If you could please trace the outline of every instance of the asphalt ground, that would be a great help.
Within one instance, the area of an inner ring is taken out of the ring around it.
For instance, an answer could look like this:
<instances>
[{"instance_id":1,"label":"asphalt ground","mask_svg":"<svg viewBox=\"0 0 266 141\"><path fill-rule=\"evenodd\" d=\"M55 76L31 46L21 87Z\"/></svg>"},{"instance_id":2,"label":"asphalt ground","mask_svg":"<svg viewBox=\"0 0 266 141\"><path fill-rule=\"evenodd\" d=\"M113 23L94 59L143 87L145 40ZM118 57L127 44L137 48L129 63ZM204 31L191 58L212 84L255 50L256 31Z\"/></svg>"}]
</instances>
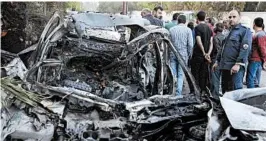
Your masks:
<instances>
[{"instance_id":1,"label":"asphalt ground","mask_svg":"<svg viewBox=\"0 0 266 141\"><path fill-rule=\"evenodd\" d=\"M266 71L262 71L261 76L260 88L261 87L266 87Z\"/></svg>"}]
</instances>

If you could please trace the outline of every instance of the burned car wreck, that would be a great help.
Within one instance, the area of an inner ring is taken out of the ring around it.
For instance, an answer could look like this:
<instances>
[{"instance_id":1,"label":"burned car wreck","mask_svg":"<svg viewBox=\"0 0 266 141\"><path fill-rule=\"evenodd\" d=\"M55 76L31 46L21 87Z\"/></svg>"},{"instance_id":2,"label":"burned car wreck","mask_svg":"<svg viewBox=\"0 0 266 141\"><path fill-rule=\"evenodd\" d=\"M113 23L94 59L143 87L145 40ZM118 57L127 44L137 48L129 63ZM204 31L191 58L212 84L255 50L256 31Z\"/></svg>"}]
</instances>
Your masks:
<instances>
[{"instance_id":1,"label":"burned car wreck","mask_svg":"<svg viewBox=\"0 0 266 141\"><path fill-rule=\"evenodd\" d=\"M1 106L2 140L40 140L44 141L53 140L74 140L103 141L108 140L112 141L145 140L157 141L166 140L204 140L205 127L193 131L207 122L207 109L198 106L206 100L201 96L190 72L168 38L169 34L166 29L153 26L145 26L140 21L121 16L97 13L79 13L62 19L56 12L46 26L37 44L15 55L2 52L8 60L8 64L4 66L7 76L1 79ZM188 83L192 84L194 89L180 97L174 95L176 81L170 68L168 59L169 53L173 53L181 65L187 77Z\"/></svg>"},{"instance_id":2,"label":"burned car wreck","mask_svg":"<svg viewBox=\"0 0 266 141\"><path fill-rule=\"evenodd\" d=\"M220 99L220 103L214 102L216 101L212 102L212 109L208 113L208 123L206 127L205 141L217 141L215 140L224 141L230 140L235 141L265 141L266 139L266 87L261 88L247 89L242 89L229 92L225 93Z\"/></svg>"}]
</instances>

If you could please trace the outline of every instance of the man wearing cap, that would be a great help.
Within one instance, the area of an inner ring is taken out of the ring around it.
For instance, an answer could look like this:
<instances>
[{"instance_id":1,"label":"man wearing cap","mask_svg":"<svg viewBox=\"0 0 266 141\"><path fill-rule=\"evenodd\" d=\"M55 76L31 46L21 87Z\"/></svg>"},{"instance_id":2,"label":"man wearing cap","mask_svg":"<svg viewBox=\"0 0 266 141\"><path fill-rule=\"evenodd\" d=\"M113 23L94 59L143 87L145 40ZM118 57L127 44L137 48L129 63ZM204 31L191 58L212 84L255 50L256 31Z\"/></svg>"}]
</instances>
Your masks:
<instances>
[{"instance_id":1,"label":"man wearing cap","mask_svg":"<svg viewBox=\"0 0 266 141\"><path fill-rule=\"evenodd\" d=\"M243 88L243 79L245 71L245 67L247 62L249 53L251 49L252 39L252 35L250 29L240 24L240 14L237 10L232 10L229 14L229 22L231 26L230 32L226 39L222 49L218 54L215 64L213 65L213 69L215 70L219 63L219 67L222 73L222 92L225 93L225 92Z\"/></svg>"},{"instance_id":2,"label":"man wearing cap","mask_svg":"<svg viewBox=\"0 0 266 141\"><path fill-rule=\"evenodd\" d=\"M188 60L192 53L193 43L193 38L191 29L189 28L185 25L186 21L186 17L184 15L180 15L178 18L178 25L171 28L170 29L169 31L171 36L171 40L175 48L181 55L186 65L188 62ZM176 58L173 54L170 54L170 56L171 66L174 74L177 78L176 91L176 95L182 95L182 91L184 78L184 73L181 67Z\"/></svg>"}]
</instances>

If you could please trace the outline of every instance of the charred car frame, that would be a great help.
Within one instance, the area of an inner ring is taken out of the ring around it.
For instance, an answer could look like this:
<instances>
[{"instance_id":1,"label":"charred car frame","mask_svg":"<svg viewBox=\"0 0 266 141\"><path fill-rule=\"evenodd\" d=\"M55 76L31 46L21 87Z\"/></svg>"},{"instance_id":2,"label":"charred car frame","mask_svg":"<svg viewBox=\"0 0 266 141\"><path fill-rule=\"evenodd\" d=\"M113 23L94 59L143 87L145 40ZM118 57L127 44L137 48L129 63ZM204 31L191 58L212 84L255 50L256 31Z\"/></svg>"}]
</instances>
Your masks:
<instances>
[{"instance_id":1,"label":"charred car frame","mask_svg":"<svg viewBox=\"0 0 266 141\"><path fill-rule=\"evenodd\" d=\"M2 139L9 140L17 139L28 140L83 140L91 141L98 140L103 141L108 140L112 141L143 140L204 140L204 130L194 132L192 127L198 127L207 122L207 110L198 106L205 101L198 89L190 72L168 38L168 30L154 26L145 26L141 21L122 16L97 13L81 13L69 16L62 20L56 12L46 25L37 45L29 48L14 56L17 57L5 67L8 77L2 78L1 89L2 105L1 109L2 131ZM194 86L190 93L177 98L174 93L176 81L169 65L169 53L173 53L181 65L187 77L187 81Z\"/></svg>"}]
</instances>

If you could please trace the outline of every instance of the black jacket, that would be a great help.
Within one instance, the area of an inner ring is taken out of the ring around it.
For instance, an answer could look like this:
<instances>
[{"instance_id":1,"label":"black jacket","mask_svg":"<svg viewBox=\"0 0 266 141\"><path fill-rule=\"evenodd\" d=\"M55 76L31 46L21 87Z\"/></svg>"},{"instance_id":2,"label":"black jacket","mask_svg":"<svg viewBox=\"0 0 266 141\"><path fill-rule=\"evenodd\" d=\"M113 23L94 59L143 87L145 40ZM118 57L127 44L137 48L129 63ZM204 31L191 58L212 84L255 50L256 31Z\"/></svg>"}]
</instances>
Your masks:
<instances>
[{"instance_id":1,"label":"black jacket","mask_svg":"<svg viewBox=\"0 0 266 141\"><path fill-rule=\"evenodd\" d=\"M221 52L219 52L217 56L217 60L220 64L220 69L229 70L237 63L239 63L246 64L247 62L249 53L251 49L252 39L252 34L249 28L246 27L241 25L242 24L238 24L231 30L229 34L226 38Z\"/></svg>"},{"instance_id":2,"label":"black jacket","mask_svg":"<svg viewBox=\"0 0 266 141\"><path fill-rule=\"evenodd\" d=\"M163 26L163 22L159 19L156 18L151 15L147 15L142 18L144 18L150 21L151 25L161 26L162 27Z\"/></svg>"},{"instance_id":3,"label":"black jacket","mask_svg":"<svg viewBox=\"0 0 266 141\"><path fill-rule=\"evenodd\" d=\"M213 38L213 49L211 55L212 60L216 59L218 53L222 48L223 42L225 38L225 35L221 33L217 33Z\"/></svg>"}]
</instances>

